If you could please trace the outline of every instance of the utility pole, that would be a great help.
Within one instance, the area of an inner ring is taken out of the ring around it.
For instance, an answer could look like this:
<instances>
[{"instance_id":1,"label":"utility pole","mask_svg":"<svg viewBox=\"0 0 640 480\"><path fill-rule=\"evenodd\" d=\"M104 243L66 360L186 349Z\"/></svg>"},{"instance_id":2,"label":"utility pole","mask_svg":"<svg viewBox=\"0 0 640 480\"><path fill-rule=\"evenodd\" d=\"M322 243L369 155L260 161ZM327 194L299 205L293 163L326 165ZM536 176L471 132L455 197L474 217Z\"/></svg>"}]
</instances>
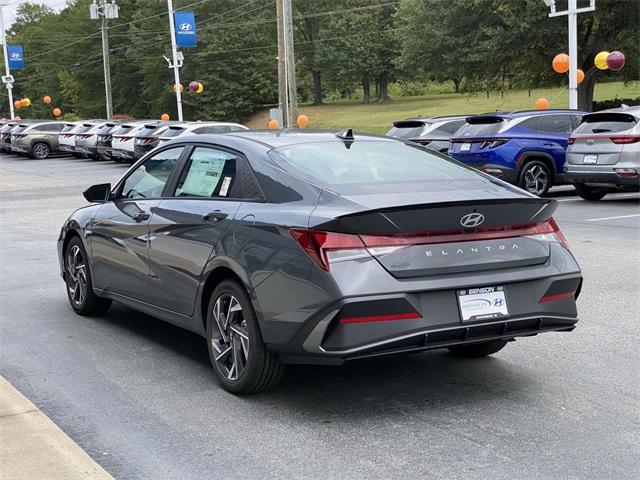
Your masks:
<instances>
[{"instance_id":1,"label":"utility pole","mask_svg":"<svg viewBox=\"0 0 640 480\"><path fill-rule=\"evenodd\" d=\"M7 0L0 0L0 40L2 40L5 69L5 76L1 77L5 84L7 91L9 103L10 119L15 119L12 89L13 78L10 73L9 61L8 56L6 36L4 27L3 8L8 5Z\"/></svg>"},{"instance_id":2,"label":"utility pole","mask_svg":"<svg viewBox=\"0 0 640 480\"><path fill-rule=\"evenodd\" d=\"M108 34L108 19L118 18L118 12L119 8L114 0L110 4L105 0L100 0L99 6L95 1L90 7L90 18L93 20L101 19L102 51L104 71L106 104L106 119L111 119L113 115L112 98L109 51Z\"/></svg>"},{"instance_id":3,"label":"utility pole","mask_svg":"<svg viewBox=\"0 0 640 480\"><path fill-rule=\"evenodd\" d=\"M179 69L182 65L182 57L178 55L176 40L174 13L172 2L172 0L167 0L167 5L169 17L169 21L171 40L172 58L172 62L169 62L169 67L174 69L174 86L176 98L178 120L183 122L182 101L180 89L180 76Z\"/></svg>"},{"instance_id":4,"label":"utility pole","mask_svg":"<svg viewBox=\"0 0 640 480\"><path fill-rule=\"evenodd\" d=\"M550 8L550 12L549 17L568 16L568 36L569 58L569 105L571 109L578 109L577 80L578 53L577 40L577 14L580 13L595 11L595 0L589 0L589 7L577 8L577 0L568 0L568 10L560 12L556 12L555 0L543 0L546 5Z\"/></svg>"},{"instance_id":5,"label":"utility pole","mask_svg":"<svg viewBox=\"0 0 640 480\"><path fill-rule=\"evenodd\" d=\"M291 128L296 125L297 113L297 90L295 66L295 60L293 34L293 30L292 9L291 0L282 0L283 24L284 61L285 65L285 76L287 87L286 98L287 96L287 120L286 124L287 128Z\"/></svg>"},{"instance_id":6,"label":"utility pole","mask_svg":"<svg viewBox=\"0 0 640 480\"><path fill-rule=\"evenodd\" d=\"M278 100L279 108L282 113L282 117L286 123L288 118L287 109L287 103L286 99L287 95L287 87L285 75L284 37L283 34L284 29L283 24L283 9L282 0L276 0L277 10L277 26L278 66Z\"/></svg>"}]
</instances>

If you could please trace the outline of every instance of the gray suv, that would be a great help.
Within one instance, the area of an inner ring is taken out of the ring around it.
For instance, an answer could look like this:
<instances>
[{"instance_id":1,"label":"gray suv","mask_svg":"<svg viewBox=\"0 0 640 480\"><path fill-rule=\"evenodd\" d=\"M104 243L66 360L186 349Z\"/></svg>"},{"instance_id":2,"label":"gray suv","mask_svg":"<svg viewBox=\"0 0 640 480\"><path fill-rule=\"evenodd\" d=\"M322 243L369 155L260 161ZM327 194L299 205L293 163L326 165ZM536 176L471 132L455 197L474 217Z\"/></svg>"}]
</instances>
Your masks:
<instances>
[{"instance_id":1,"label":"gray suv","mask_svg":"<svg viewBox=\"0 0 640 480\"><path fill-rule=\"evenodd\" d=\"M565 180L574 185L579 196L586 200L600 200L608 193L614 191L640 191L640 107L607 110L585 115L579 125L569 139L565 169Z\"/></svg>"},{"instance_id":2,"label":"gray suv","mask_svg":"<svg viewBox=\"0 0 640 480\"><path fill-rule=\"evenodd\" d=\"M11 150L16 153L23 154L39 159L44 159L50 156L50 153L58 153L58 136L65 124L57 121L39 121L41 122L21 123L11 133Z\"/></svg>"}]
</instances>

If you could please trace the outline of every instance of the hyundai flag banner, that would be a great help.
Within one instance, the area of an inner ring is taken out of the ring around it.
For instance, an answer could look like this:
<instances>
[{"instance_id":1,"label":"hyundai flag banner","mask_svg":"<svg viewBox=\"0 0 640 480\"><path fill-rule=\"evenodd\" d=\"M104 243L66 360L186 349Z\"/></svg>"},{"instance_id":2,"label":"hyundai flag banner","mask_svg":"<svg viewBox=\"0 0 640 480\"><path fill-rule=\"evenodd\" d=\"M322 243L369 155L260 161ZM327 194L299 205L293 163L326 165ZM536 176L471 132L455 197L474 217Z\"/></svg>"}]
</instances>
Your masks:
<instances>
[{"instance_id":1,"label":"hyundai flag banner","mask_svg":"<svg viewBox=\"0 0 640 480\"><path fill-rule=\"evenodd\" d=\"M197 41L195 18L193 12L175 12L174 16L176 35L176 44L180 47L196 47Z\"/></svg>"},{"instance_id":2,"label":"hyundai flag banner","mask_svg":"<svg viewBox=\"0 0 640 480\"><path fill-rule=\"evenodd\" d=\"M7 45L7 53L9 61L9 68L15 70L24 69L23 50L21 45Z\"/></svg>"}]
</instances>

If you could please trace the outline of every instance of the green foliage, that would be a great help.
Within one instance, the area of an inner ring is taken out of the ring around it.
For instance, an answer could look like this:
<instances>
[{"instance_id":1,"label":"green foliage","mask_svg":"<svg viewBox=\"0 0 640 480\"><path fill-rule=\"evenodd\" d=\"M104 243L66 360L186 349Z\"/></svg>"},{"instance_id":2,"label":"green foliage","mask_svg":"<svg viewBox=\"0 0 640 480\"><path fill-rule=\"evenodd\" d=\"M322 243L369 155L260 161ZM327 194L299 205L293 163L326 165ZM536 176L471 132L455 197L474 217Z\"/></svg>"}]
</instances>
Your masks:
<instances>
[{"instance_id":1,"label":"green foliage","mask_svg":"<svg viewBox=\"0 0 640 480\"><path fill-rule=\"evenodd\" d=\"M543 1L481 0L293 0L297 76L301 101L319 104L324 100L376 101L412 96L463 91L481 97L485 91L566 86L566 77L553 73L549 65L554 54L567 50L566 17L550 19ZM185 90L183 102L186 119L240 120L261 109L277 103L277 63L276 2L272 0L208 0L186 8L196 11L199 41L196 49L183 49L185 61L180 73ZM58 14L42 4L20 3L15 22L8 31L9 42L24 45L26 69L14 73L16 98L28 96L34 104L19 113L24 116L51 118L52 107L86 118L104 116L105 104L100 22L89 20L88 8L92 0L70 0ZM119 0L120 18L110 22L109 35L114 113L139 118L156 118L165 112L176 119L173 72L162 57L171 55L165 0ZM581 103L589 109L595 82L637 79L640 69L638 44L640 35L640 4L635 0L598 0L596 12L579 15L579 61L587 76L580 89ZM628 65L619 73L597 71L593 66L593 56L602 49L624 51ZM186 91L191 80L203 82L204 92L199 95ZM194 0L173 0L176 10L184 9ZM45 106L40 100L45 95L53 96L53 105ZM7 101L0 103L0 114L7 115Z\"/></svg>"}]
</instances>

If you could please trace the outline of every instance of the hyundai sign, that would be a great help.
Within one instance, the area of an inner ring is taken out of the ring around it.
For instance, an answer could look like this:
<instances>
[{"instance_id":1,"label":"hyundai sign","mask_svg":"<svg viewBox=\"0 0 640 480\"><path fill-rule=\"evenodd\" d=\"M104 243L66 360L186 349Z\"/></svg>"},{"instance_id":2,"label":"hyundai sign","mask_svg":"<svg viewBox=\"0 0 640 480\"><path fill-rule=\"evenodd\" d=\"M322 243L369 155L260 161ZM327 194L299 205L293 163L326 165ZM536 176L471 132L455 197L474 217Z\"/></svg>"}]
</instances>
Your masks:
<instances>
[{"instance_id":1,"label":"hyundai sign","mask_svg":"<svg viewBox=\"0 0 640 480\"><path fill-rule=\"evenodd\" d=\"M23 50L21 45L7 45L7 53L9 61L9 68L15 70L24 69Z\"/></svg>"},{"instance_id":2,"label":"hyundai sign","mask_svg":"<svg viewBox=\"0 0 640 480\"><path fill-rule=\"evenodd\" d=\"M176 35L176 44L180 47L196 47L197 41L195 18L193 12L175 12L174 16Z\"/></svg>"}]
</instances>

